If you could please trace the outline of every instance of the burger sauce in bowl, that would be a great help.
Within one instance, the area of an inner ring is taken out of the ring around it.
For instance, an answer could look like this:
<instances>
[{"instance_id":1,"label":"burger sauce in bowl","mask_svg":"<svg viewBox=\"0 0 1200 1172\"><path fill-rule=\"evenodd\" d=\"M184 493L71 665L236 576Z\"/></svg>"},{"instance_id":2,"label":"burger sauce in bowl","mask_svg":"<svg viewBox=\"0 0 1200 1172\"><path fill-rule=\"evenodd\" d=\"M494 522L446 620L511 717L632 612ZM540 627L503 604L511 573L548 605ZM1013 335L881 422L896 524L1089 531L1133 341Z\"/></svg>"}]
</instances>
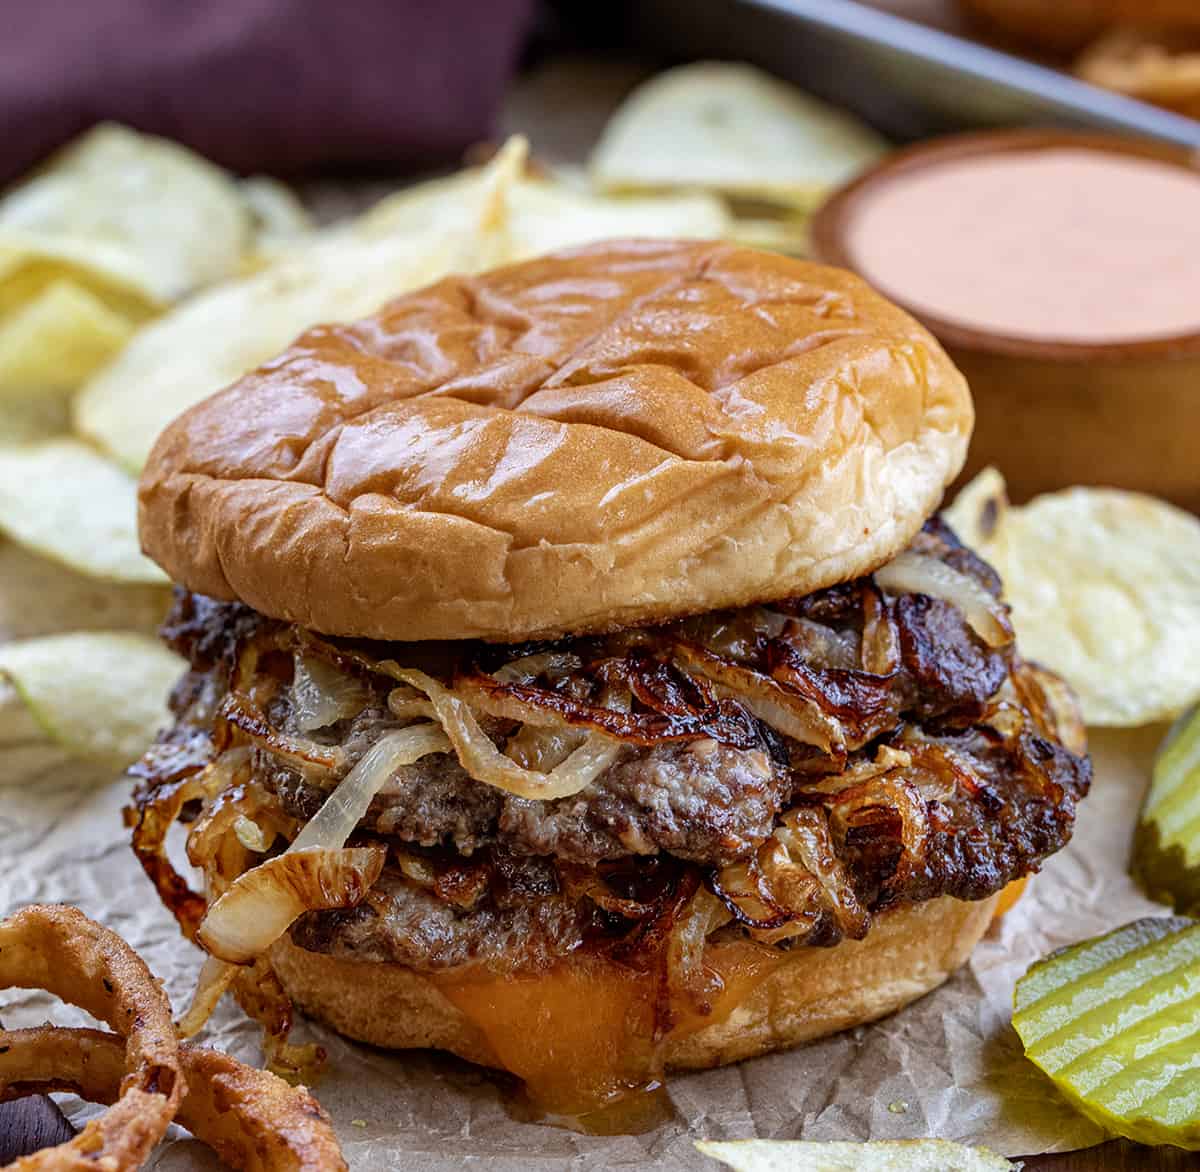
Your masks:
<instances>
[{"instance_id":1,"label":"burger sauce in bowl","mask_svg":"<svg viewBox=\"0 0 1200 1172\"><path fill-rule=\"evenodd\" d=\"M853 269L924 322L946 347L970 381L979 413L970 469L994 463L1005 473L1016 498L1071 483L1107 483L1164 494L1191 508L1200 508L1200 478L1194 448L1200 433L1200 171L1195 157L1183 149L1133 140L1050 131L1020 131L955 136L899 152L835 195L815 217L813 236L818 258Z\"/></svg>"},{"instance_id":2,"label":"burger sauce in bowl","mask_svg":"<svg viewBox=\"0 0 1200 1172\"><path fill-rule=\"evenodd\" d=\"M884 292L892 291L928 315L1005 335L1035 339L1099 344L1175 336L1200 331L1200 174L1152 160L1066 147L1041 151L950 159L913 173L882 190L862 208L849 229L847 245L859 271Z\"/></svg>"}]
</instances>

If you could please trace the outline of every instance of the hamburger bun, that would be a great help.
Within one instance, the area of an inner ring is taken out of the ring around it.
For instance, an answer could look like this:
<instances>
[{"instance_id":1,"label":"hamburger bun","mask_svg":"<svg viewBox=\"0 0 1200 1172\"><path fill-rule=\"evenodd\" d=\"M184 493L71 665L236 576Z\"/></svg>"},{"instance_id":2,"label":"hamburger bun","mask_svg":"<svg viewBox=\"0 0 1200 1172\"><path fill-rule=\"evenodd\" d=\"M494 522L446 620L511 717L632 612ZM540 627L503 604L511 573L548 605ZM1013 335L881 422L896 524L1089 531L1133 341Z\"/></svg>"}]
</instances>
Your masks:
<instances>
[{"instance_id":1,"label":"hamburger bun","mask_svg":"<svg viewBox=\"0 0 1200 1172\"><path fill-rule=\"evenodd\" d=\"M1115 25L1128 24L1165 28L1184 27L1200 28L1200 7L1195 0L1052 0L961 0L967 8L993 28L1030 44L1057 51L1069 52L1080 48Z\"/></svg>"},{"instance_id":2,"label":"hamburger bun","mask_svg":"<svg viewBox=\"0 0 1200 1172\"><path fill-rule=\"evenodd\" d=\"M937 987L964 964L991 922L998 895L982 901L964 902L948 897L896 907L876 915L866 939L845 941L831 948L796 948L726 1019L667 1043L666 1064L669 1069L700 1069L723 1065L809 1041L887 1016ZM479 1065L497 1064L484 1034L423 975L401 965L350 961L300 949L285 935L274 947L270 959L289 996L305 1013L353 1039L389 1049L434 1048L449 1051Z\"/></svg>"},{"instance_id":3,"label":"hamburger bun","mask_svg":"<svg viewBox=\"0 0 1200 1172\"><path fill-rule=\"evenodd\" d=\"M203 595L244 602L263 614L329 634L395 640L483 638L498 641L613 629L810 592L868 573L908 545L962 466L974 415L965 382L927 330L847 272L720 243L625 241L572 250L474 277L455 277L394 301L365 322L312 328L286 353L180 416L159 438L141 480L139 506L143 547L175 581Z\"/></svg>"}]
</instances>

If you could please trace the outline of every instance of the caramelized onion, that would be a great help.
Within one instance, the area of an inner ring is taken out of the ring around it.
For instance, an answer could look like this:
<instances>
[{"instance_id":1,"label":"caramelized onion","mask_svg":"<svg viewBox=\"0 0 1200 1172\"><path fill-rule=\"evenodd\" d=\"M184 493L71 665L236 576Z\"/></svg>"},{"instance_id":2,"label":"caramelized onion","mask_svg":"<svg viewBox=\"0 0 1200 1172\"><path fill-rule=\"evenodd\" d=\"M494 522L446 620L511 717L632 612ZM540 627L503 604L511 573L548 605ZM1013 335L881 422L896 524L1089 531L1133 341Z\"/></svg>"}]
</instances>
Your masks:
<instances>
[{"instance_id":1,"label":"caramelized onion","mask_svg":"<svg viewBox=\"0 0 1200 1172\"><path fill-rule=\"evenodd\" d=\"M197 941L212 955L234 964L248 964L261 955L306 911L350 907L358 903L380 875L386 858L386 849L374 846L339 849L292 849L240 875L223 895L210 907L197 933Z\"/></svg>"},{"instance_id":2,"label":"caramelized onion","mask_svg":"<svg viewBox=\"0 0 1200 1172\"><path fill-rule=\"evenodd\" d=\"M504 749L505 755L524 768L547 773L560 764L586 740L587 733L568 726L548 728L525 724L507 742Z\"/></svg>"},{"instance_id":3,"label":"caramelized onion","mask_svg":"<svg viewBox=\"0 0 1200 1172\"><path fill-rule=\"evenodd\" d=\"M769 891L763 889L757 856L749 861L727 865L710 877L710 887L738 923L756 933L776 930L785 926L791 918L787 911L774 902Z\"/></svg>"},{"instance_id":4,"label":"caramelized onion","mask_svg":"<svg viewBox=\"0 0 1200 1172\"><path fill-rule=\"evenodd\" d=\"M1024 709L1030 713L1043 736L1058 740L1077 757L1087 754L1087 734L1078 698L1068 685L1057 675L1036 664L1021 660L1015 664L1011 677L1017 694Z\"/></svg>"},{"instance_id":5,"label":"caramelized onion","mask_svg":"<svg viewBox=\"0 0 1200 1172\"><path fill-rule=\"evenodd\" d=\"M898 669L900 662L899 636L896 626L877 586L868 579L863 581L861 591L863 614L863 628L861 642L861 660L863 669L867 672L879 676L889 676Z\"/></svg>"},{"instance_id":6,"label":"caramelized onion","mask_svg":"<svg viewBox=\"0 0 1200 1172\"><path fill-rule=\"evenodd\" d=\"M311 848L334 849L342 847L366 814L372 800L397 769L430 754L448 752L451 746L442 730L432 724L421 724L388 733L373 745L327 798L320 809L298 834L288 851L303 851Z\"/></svg>"},{"instance_id":7,"label":"caramelized onion","mask_svg":"<svg viewBox=\"0 0 1200 1172\"><path fill-rule=\"evenodd\" d=\"M354 905L378 877L386 854L381 848L341 849L366 813L372 799L398 768L431 753L448 751L451 745L440 729L428 723L392 732L376 742L329 796L315 816L306 824L285 853L240 874L210 908L198 932L198 939L212 954L235 964L244 964L261 954L305 911Z\"/></svg>"},{"instance_id":8,"label":"caramelized onion","mask_svg":"<svg viewBox=\"0 0 1200 1172\"><path fill-rule=\"evenodd\" d=\"M870 921L869 913L862 907L836 854L826 818L819 810L809 807L799 807L785 814L773 835L788 853L789 858L800 864L820 885L826 904L833 914L843 934L855 940L866 936Z\"/></svg>"},{"instance_id":9,"label":"caramelized onion","mask_svg":"<svg viewBox=\"0 0 1200 1172\"><path fill-rule=\"evenodd\" d=\"M342 672L324 659L297 652L294 657L294 671L291 695L293 712L297 728L306 732L327 727L341 719L353 716L367 704L369 694L361 682Z\"/></svg>"},{"instance_id":10,"label":"caramelized onion","mask_svg":"<svg viewBox=\"0 0 1200 1172\"><path fill-rule=\"evenodd\" d=\"M265 852L244 841L238 830L239 823L246 822L257 829L259 837L273 839L279 833L288 834L294 827L294 820L283 814L276 797L248 777L230 784L208 799L188 833L187 850L189 861L208 875L215 874L232 878L243 869L248 854ZM214 894L210 883L209 895Z\"/></svg>"},{"instance_id":11,"label":"caramelized onion","mask_svg":"<svg viewBox=\"0 0 1200 1172\"><path fill-rule=\"evenodd\" d=\"M786 813L752 860L725 867L710 881L714 891L731 914L761 943L772 944L809 935L825 912L832 914L841 935L860 940L868 930L870 918L866 909L861 905L836 854L825 813L818 808L800 807Z\"/></svg>"},{"instance_id":12,"label":"caramelized onion","mask_svg":"<svg viewBox=\"0 0 1200 1172\"><path fill-rule=\"evenodd\" d=\"M445 733L453 745L461 766L475 779L523 798L549 800L572 796L582 790L614 763L620 752L620 744L594 732L589 732L584 743L547 774L525 769L501 753L480 727L474 714L465 700L419 670L400 668L399 678L424 692L429 698Z\"/></svg>"},{"instance_id":13,"label":"caramelized onion","mask_svg":"<svg viewBox=\"0 0 1200 1172\"><path fill-rule=\"evenodd\" d=\"M249 762L249 749L238 747L227 751L201 768L152 787L136 795L137 811L126 811L126 818L133 823L132 846L145 872L155 887L163 903L174 915L184 935L192 940L205 912L207 901L203 895L191 890L187 880L177 871L167 853L166 844L167 834L185 806L192 802L212 797L229 787Z\"/></svg>"},{"instance_id":14,"label":"caramelized onion","mask_svg":"<svg viewBox=\"0 0 1200 1172\"><path fill-rule=\"evenodd\" d=\"M418 719L435 720L436 716L432 705L426 697L416 689L403 684L390 690L387 699L389 711L399 719Z\"/></svg>"},{"instance_id":15,"label":"caramelized onion","mask_svg":"<svg viewBox=\"0 0 1200 1172\"><path fill-rule=\"evenodd\" d=\"M831 824L834 831L844 841L846 833L863 811L881 808L899 819L902 855L888 883L899 886L922 865L927 847L929 825L924 802L914 785L897 770L879 776L834 795L829 804Z\"/></svg>"},{"instance_id":16,"label":"caramelized onion","mask_svg":"<svg viewBox=\"0 0 1200 1172\"><path fill-rule=\"evenodd\" d=\"M322 745L308 738L292 736L279 732L269 723L261 709L244 693L232 692L221 702L219 718L236 728L252 741L260 745L274 755L292 760L303 766L307 765L332 770L341 762L341 752L339 748Z\"/></svg>"},{"instance_id":17,"label":"caramelized onion","mask_svg":"<svg viewBox=\"0 0 1200 1172\"><path fill-rule=\"evenodd\" d=\"M541 676L557 676L566 675L581 670L583 665L581 658L574 653L548 651L522 657L511 661L494 672L495 678L503 682L516 683L531 683Z\"/></svg>"},{"instance_id":18,"label":"caramelized onion","mask_svg":"<svg viewBox=\"0 0 1200 1172\"><path fill-rule=\"evenodd\" d=\"M897 749L889 745L881 745L874 759L861 758L845 769L831 773L817 780L803 783L803 792L806 797L819 794L837 794L898 768L906 768L911 765L911 757L906 751Z\"/></svg>"},{"instance_id":19,"label":"caramelized onion","mask_svg":"<svg viewBox=\"0 0 1200 1172\"><path fill-rule=\"evenodd\" d=\"M186 1012L177 1024L177 1031L182 1038L187 1039L195 1036L208 1021L220 1000L240 971L239 967L210 954L203 962L191 1002Z\"/></svg>"},{"instance_id":20,"label":"caramelized onion","mask_svg":"<svg viewBox=\"0 0 1200 1172\"><path fill-rule=\"evenodd\" d=\"M703 966L707 937L731 918L730 913L713 893L704 887L699 887L686 909L672 928L666 948L667 983L673 1005L688 1000L699 1013L708 1013L721 988L718 978Z\"/></svg>"},{"instance_id":21,"label":"caramelized onion","mask_svg":"<svg viewBox=\"0 0 1200 1172\"><path fill-rule=\"evenodd\" d=\"M718 691L741 704L761 720L782 734L802 743L813 745L827 753L845 743L844 729L810 700L796 694L784 685L764 674L722 658L694 644L680 643L674 648L682 660L697 670L717 687Z\"/></svg>"},{"instance_id":22,"label":"caramelized onion","mask_svg":"<svg viewBox=\"0 0 1200 1172\"><path fill-rule=\"evenodd\" d=\"M266 830L251 818L243 814L239 814L233 823L233 832L242 846L253 853L264 854L269 850L275 839L275 832L268 834Z\"/></svg>"},{"instance_id":23,"label":"caramelized onion","mask_svg":"<svg viewBox=\"0 0 1200 1172\"><path fill-rule=\"evenodd\" d=\"M1007 608L973 577L956 570L936 557L907 550L873 573L874 580L883 589L893 594L916 593L943 600L959 608L976 634L990 647L999 648L1012 643L1014 635Z\"/></svg>"}]
</instances>

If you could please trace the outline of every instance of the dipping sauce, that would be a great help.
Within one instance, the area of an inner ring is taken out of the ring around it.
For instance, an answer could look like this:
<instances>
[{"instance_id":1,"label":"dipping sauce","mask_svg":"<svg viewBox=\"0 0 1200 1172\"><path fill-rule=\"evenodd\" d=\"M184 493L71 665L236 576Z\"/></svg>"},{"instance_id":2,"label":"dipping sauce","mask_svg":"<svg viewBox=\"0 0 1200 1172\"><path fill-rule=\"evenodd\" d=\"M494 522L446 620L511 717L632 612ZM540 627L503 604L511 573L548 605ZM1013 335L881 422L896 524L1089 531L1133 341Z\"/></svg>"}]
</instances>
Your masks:
<instances>
[{"instance_id":1,"label":"dipping sauce","mask_svg":"<svg viewBox=\"0 0 1200 1172\"><path fill-rule=\"evenodd\" d=\"M1023 339L1098 344L1152 340L1200 332L1200 172L1142 157L1067 146L965 155L898 172L860 201L846 226L845 246L853 268L884 293L915 311L950 323Z\"/></svg>"}]
</instances>

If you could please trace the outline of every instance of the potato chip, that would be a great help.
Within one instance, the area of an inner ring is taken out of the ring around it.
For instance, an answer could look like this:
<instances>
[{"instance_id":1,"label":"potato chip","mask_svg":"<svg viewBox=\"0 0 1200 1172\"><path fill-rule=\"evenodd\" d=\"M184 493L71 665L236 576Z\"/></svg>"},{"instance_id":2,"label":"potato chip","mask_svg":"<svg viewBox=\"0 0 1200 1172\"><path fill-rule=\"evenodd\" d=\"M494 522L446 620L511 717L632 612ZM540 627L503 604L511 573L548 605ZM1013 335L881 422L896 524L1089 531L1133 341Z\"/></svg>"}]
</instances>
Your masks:
<instances>
[{"instance_id":1,"label":"potato chip","mask_svg":"<svg viewBox=\"0 0 1200 1172\"><path fill-rule=\"evenodd\" d=\"M180 412L286 348L305 328L329 320L356 320L391 298L454 271L471 271L507 258L508 246L500 238L503 189L519 174L527 148L522 139L454 190L454 198L414 200L411 207L396 206L317 234L310 243L259 273L196 296L141 332L114 363L85 386L76 402L76 428L95 439L130 470L139 470L159 432Z\"/></svg>"},{"instance_id":2,"label":"potato chip","mask_svg":"<svg viewBox=\"0 0 1200 1172\"><path fill-rule=\"evenodd\" d=\"M686 65L655 76L635 90L609 122L591 158L591 173L596 184L605 190L705 188L736 196L746 196L793 208L812 208L827 192L882 155L887 148L884 140L862 122L749 65L704 62Z\"/></svg>"},{"instance_id":3,"label":"potato chip","mask_svg":"<svg viewBox=\"0 0 1200 1172\"><path fill-rule=\"evenodd\" d=\"M721 200L704 193L637 197L633 196L608 197L591 195L562 186L535 180L524 180L513 185L507 195L513 260L525 259L549 251L610 238L635 237L721 238L728 234L731 222Z\"/></svg>"},{"instance_id":4,"label":"potato chip","mask_svg":"<svg viewBox=\"0 0 1200 1172\"><path fill-rule=\"evenodd\" d=\"M131 477L87 445L75 439L59 438L31 444L0 446L0 529L23 545L84 574L117 582L152 583L167 581L161 570L141 554L136 531L136 484Z\"/></svg>"},{"instance_id":5,"label":"potato chip","mask_svg":"<svg viewBox=\"0 0 1200 1172\"><path fill-rule=\"evenodd\" d=\"M100 630L133 631L153 636L167 610L171 593L166 585L111 583L88 577L30 551L14 542L0 540L0 642L29 638L71 630Z\"/></svg>"},{"instance_id":6,"label":"potato chip","mask_svg":"<svg viewBox=\"0 0 1200 1172\"><path fill-rule=\"evenodd\" d=\"M0 675L12 686L17 697L0 707L0 744L12 745L16 736L29 737L31 718L44 739L75 757L118 770L138 757L169 718L165 698L187 665L152 637L132 633L95 632L65 634L0 645Z\"/></svg>"},{"instance_id":7,"label":"potato chip","mask_svg":"<svg viewBox=\"0 0 1200 1172\"><path fill-rule=\"evenodd\" d=\"M676 196L605 196L592 193L582 185L525 176L525 154L520 155L518 166L502 189L503 202L496 211L507 218L507 253L496 258L497 263L508 263L557 249L604 239L630 236L716 238L725 235L730 219L721 201L702 192ZM359 230L370 233L429 233L444 225L448 209L453 209L477 180L478 170L467 170L451 176L430 180L386 198L359 218Z\"/></svg>"},{"instance_id":8,"label":"potato chip","mask_svg":"<svg viewBox=\"0 0 1200 1172\"><path fill-rule=\"evenodd\" d=\"M279 258L302 243L314 231L314 223L303 203L291 189L277 180L264 176L253 176L240 183L239 190L251 214L253 222L253 248L243 260L243 268L251 271Z\"/></svg>"},{"instance_id":9,"label":"potato chip","mask_svg":"<svg viewBox=\"0 0 1200 1172\"><path fill-rule=\"evenodd\" d=\"M16 313L57 282L67 279L91 293L109 309L135 323L147 320L162 309L165 304L148 289L149 282L139 258L120 245L105 240L59 237L16 230L0 224L0 318Z\"/></svg>"},{"instance_id":10,"label":"potato chip","mask_svg":"<svg viewBox=\"0 0 1200 1172\"><path fill-rule=\"evenodd\" d=\"M920 1140L857 1142L827 1142L745 1140L725 1142L697 1141L695 1145L701 1153L725 1164L737 1172L1015 1172L1023 1166L1019 1163L1011 1163L984 1148L973 1148L943 1140Z\"/></svg>"},{"instance_id":11,"label":"potato chip","mask_svg":"<svg viewBox=\"0 0 1200 1172\"><path fill-rule=\"evenodd\" d=\"M1200 696L1200 520L1159 500L1139 494L1109 489L1074 488L1041 497L1008 512L998 562L1023 654L1062 675L1078 693L1088 725L1135 726L1173 718Z\"/></svg>"},{"instance_id":12,"label":"potato chip","mask_svg":"<svg viewBox=\"0 0 1200 1172\"><path fill-rule=\"evenodd\" d=\"M109 308L99 297L66 276L50 283L37 296L0 321L0 401L15 398L30 398L70 392L116 355L136 328L128 318Z\"/></svg>"},{"instance_id":13,"label":"potato chip","mask_svg":"<svg viewBox=\"0 0 1200 1172\"><path fill-rule=\"evenodd\" d=\"M96 127L58 153L44 168L0 198L0 227L92 244L104 243L127 252L139 269L144 291L160 301L170 301L196 288L218 281L238 271L242 255L251 243L252 217L235 181L222 170L178 144L110 123Z\"/></svg>"},{"instance_id":14,"label":"potato chip","mask_svg":"<svg viewBox=\"0 0 1200 1172\"><path fill-rule=\"evenodd\" d=\"M801 258L809 258L811 251L809 221L806 216L797 215L782 217L734 217L725 235L726 238L745 246Z\"/></svg>"},{"instance_id":15,"label":"potato chip","mask_svg":"<svg viewBox=\"0 0 1200 1172\"><path fill-rule=\"evenodd\" d=\"M36 783L69 788L99 784L112 778L113 771L109 765L94 762L82 763L63 747L49 738L16 688L9 680L0 677L0 801L4 802L7 815L12 807L12 794L3 792L16 786L32 786Z\"/></svg>"},{"instance_id":16,"label":"potato chip","mask_svg":"<svg viewBox=\"0 0 1200 1172\"><path fill-rule=\"evenodd\" d=\"M983 470L958 492L952 504L942 511L959 540L992 563L1001 563L1004 559L1003 550L1007 540L1007 519L1010 508L1007 496L1007 487L1003 477L995 468L990 467Z\"/></svg>"},{"instance_id":17,"label":"potato chip","mask_svg":"<svg viewBox=\"0 0 1200 1172\"><path fill-rule=\"evenodd\" d=\"M0 400L0 450L7 445L21 445L41 441L59 436L69 428L69 400L54 395L39 398Z\"/></svg>"}]
</instances>

